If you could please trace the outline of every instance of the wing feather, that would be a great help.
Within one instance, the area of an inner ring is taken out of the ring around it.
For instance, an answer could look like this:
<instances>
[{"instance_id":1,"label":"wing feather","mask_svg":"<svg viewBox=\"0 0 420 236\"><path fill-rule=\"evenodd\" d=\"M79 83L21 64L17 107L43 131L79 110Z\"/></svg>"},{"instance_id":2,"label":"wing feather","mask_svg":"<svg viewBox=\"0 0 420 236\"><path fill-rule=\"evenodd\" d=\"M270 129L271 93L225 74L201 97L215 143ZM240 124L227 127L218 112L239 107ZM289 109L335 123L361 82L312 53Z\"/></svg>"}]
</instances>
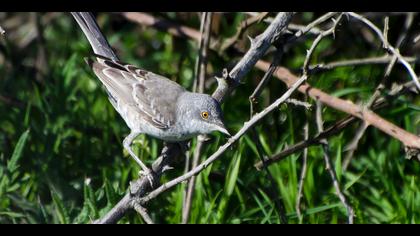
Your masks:
<instances>
[{"instance_id":1,"label":"wing feather","mask_svg":"<svg viewBox=\"0 0 420 236\"><path fill-rule=\"evenodd\" d=\"M120 103L129 104L134 104L143 118L152 125L160 129L167 129L174 125L176 118L176 101L179 95L186 90L176 83L164 77L141 69L135 66L102 58L99 62L88 59L87 61L97 76L106 88L114 107L118 110L116 104Z\"/></svg>"}]
</instances>

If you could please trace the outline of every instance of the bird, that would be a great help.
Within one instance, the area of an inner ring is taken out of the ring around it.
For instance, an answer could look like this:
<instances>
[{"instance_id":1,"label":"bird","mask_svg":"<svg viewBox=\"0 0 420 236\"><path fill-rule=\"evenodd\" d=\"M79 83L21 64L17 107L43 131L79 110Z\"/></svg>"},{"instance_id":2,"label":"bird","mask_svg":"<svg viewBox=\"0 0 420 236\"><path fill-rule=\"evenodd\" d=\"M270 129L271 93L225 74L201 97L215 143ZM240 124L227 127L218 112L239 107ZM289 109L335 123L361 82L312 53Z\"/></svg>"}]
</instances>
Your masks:
<instances>
[{"instance_id":1,"label":"bird","mask_svg":"<svg viewBox=\"0 0 420 236\"><path fill-rule=\"evenodd\" d=\"M127 63L120 61L99 28L91 12L70 12L84 33L94 51L93 56L97 59L85 58L85 60L103 85L108 95L108 99L114 108L120 115L130 129L130 134L123 139L123 146L142 169L141 174L147 176L152 172L137 156L131 148L133 141L139 134L145 134L169 142L185 141L199 135L211 133L215 131L230 135L224 124L223 113L219 102L208 94L190 92L177 83L165 77Z\"/></svg>"}]
</instances>

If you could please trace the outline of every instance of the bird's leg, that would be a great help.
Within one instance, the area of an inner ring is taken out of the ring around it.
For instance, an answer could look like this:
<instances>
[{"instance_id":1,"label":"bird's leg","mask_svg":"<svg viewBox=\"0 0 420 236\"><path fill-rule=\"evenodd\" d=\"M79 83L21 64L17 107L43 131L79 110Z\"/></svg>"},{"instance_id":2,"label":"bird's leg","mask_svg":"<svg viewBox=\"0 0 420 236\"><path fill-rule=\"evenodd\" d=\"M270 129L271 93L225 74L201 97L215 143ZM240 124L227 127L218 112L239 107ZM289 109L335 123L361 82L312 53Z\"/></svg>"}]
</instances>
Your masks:
<instances>
[{"instance_id":1,"label":"bird's leg","mask_svg":"<svg viewBox=\"0 0 420 236\"><path fill-rule=\"evenodd\" d=\"M133 151L131 147L131 145L133 141L140 133L138 132L133 132L133 131L124 139L123 144L124 148L127 150L130 155L140 166L142 170L139 175L146 176L150 183L151 187L153 187L153 182L151 174L151 170L141 161Z\"/></svg>"}]
</instances>

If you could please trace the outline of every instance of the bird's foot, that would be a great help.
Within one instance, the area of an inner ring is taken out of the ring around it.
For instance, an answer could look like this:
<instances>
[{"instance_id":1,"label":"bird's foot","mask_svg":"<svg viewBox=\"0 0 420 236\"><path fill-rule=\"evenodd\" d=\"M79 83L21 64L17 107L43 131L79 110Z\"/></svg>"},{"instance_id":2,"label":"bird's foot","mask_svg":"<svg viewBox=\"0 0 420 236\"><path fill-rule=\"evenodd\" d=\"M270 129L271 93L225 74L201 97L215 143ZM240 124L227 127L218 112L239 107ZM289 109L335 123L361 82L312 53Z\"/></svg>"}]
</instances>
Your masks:
<instances>
[{"instance_id":1,"label":"bird's foot","mask_svg":"<svg viewBox=\"0 0 420 236\"><path fill-rule=\"evenodd\" d=\"M149 182L151 188L155 187L154 186L154 177L153 173L150 169L146 168L148 169L140 170L139 172L139 176L147 178L147 179Z\"/></svg>"}]
</instances>

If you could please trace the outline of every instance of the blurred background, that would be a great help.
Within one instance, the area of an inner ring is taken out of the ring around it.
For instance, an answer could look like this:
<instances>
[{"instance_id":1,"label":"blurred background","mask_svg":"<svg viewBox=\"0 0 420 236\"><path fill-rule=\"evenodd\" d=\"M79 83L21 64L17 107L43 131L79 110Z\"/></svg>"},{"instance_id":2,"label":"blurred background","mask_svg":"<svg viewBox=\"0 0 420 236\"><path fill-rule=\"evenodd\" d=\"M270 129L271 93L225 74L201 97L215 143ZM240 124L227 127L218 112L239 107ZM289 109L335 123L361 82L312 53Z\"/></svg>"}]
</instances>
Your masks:
<instances>
[{"instance_id":1,"label":"blurred background","mask_svg":"<svg viewBox=\"0 0 420 236\"><path fill-rule=\"evenodd\" d=\"M79 27L69 13L50 12L40 13L0 13L0 25L6 32L0 36L0 223L87 223L102 216L114 206L125 193L130 181L138 177L139 168L123 149L122 141L129 131L124 122L109 102L98 80L82 58L92 55L91 48ZM257 144L251 134L246 134L218 160L197 177L189 223L281 223L281 214L285 215L288 223L347 223L347 212L336 195L330 176L326 170L321 146L308 147L307 171L301 203L302 216L298 217L295 207L303 152L298 152L269 167L274 182L270 182L265 171L257 171L253 165L260 160ZM342 164L347 154L346 146L354 137L361 122L357 122L328 139L330 146L329 153L345 196L355 211L355 223L420 223L420 163L414 159L408 161L401 143L371 126L360 140L347 169L343 170ZM186 35L164 27L174 24L192 29L199 35L201 13L143 13L141 22L135 22L124 13L94 13L100 26L121 60L165 76L192 90L196 74L194 70L199 48L194 32ZM301 106L285 103L256 126L257 136L265 156L271 156L304 139L303 128L308 119L310 138L318 134L314 118L315 108L307 111ZM312 75L307 82L331 95L362 105L367 102L384 75L387 63L340 67ZM326 37L315 50L311 65L359 58L380 57L386 54L376 36L366 28L343 17L333 37ZM211 94L217 85L214 76L220 76L224 68L231 69L249 48L250 43L247 35L254 37L264 31L275 13L269 13L266 18L250 26L226 48L210 46L205 87L205 92ZM396 44L402 33L408 34L400 47L401 54L408 57L417 57L413 65L419 75L417 67L420 45L420 23L418 13L361 13L382 29L385 16L389 16L389 40L392 45ZM237 132L250 117L249 97L264 75L263 71L255 69L245 76L244 82L226 99L223 105L227 127L231 133ZM410 91L389 101L385 109L377 110L378 114L400 127L414 134L420 133L420 97L416 92ZM185 184L180 184L152 201L147 209L156 223L181 223ZM212 43L225 42L235 36L241 23L253 16L253 13L214 13L211 27ZM285 50L280 64L297 75L301 74L303 62L316 34L309 33ZM142 135L135 140L134 150L149 166L158 155L163 145L161 141ZM255 111L260 111L281 96L288 88L279 79L272 78L258 99ZM385 95L394 85L412 81L402 65L395 65L384 91ZM324 14L319 12L296 13L288 30L294 32ZM216 151L228 139L216 132L202 151L201 161ZM347 115L327 107L323 107L324 126L328 127ZM174 169L163 176L162 183L184 173L185 159L176 161ZM118 223L143 223L140 216L132 211ZM275 49L271 48L263 59L272 62ZM330 21L316 27L322 30L331 27ZM293 98L304 101L305 95L294 93ZM412 21L407 28L408 14L412 14ZM192 151L196 143L195 138L191 143ZM153 24L152 19L161 21Z\"/></svg>"}]
</instances>

